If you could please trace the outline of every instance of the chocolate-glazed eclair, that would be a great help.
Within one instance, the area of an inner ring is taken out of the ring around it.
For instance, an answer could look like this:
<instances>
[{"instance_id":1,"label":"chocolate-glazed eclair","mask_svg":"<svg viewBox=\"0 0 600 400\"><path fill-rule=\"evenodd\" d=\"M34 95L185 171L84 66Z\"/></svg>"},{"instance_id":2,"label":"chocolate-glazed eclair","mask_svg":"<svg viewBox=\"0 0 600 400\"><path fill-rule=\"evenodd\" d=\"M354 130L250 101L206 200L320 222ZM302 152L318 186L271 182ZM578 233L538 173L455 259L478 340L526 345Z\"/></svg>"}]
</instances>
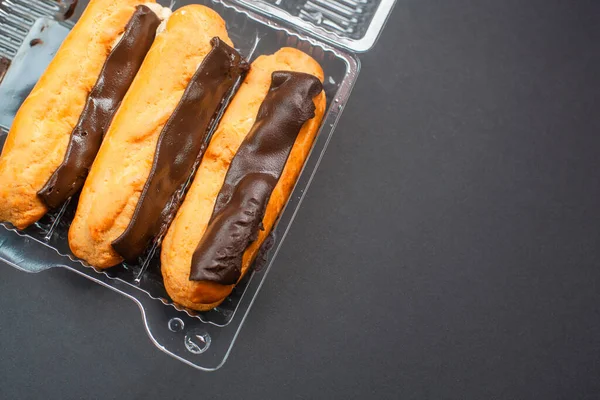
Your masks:
<instances>
[{"instance_id":1,"label":"chocolate-glazed eclair","mask_svg":"<svg viewBox=\"0 0 600 400\"><path fill-rule=\"evenodd\" d=\"M78 22L65 40L55 57L16 115L0 158L0 221L6 221L21 229L35 222L50 209L38 192L43 189L64 161L72 141L86 142L88 133L100 131L107 125L120 99L112 98L108 102L106 96L122 97L129 85L161 21L169 17L170 11L151 0L92 0ZM131 55L140 56L121 63L119 68L111 68L115 53L120 53L119 49L132 46ZM85 135L77 134L77 129L83 122L88 129ZM114 71L116 82L107 82L112 78L104 73ZM53 206L59 205L61 201L53 198L47 201ZM91 149L86 157L94 159L95 150ZM121 76L121 67L127 65L127 71ZM98 140L97 135L89 134L91 140ZM98 107L93 113L89 110L94 104Z\"/></svg>"},{"instance_id":2,"label":"chocolate-glazed eclair","mask_svg":"<svg viewBox=\"0 0 600 400\"><path fill-rule=\"evenodd\" d=\"M208 310L220 304L249 269L287 201L312 146L325 111L325 95L322 90L323 72L316 60L296 49L284 48L273 55L260 57L252 64L250 72L226 112L208 147L189 191L163 241L161 253L161 265L165 286L171 298L177 303L194 310Z\"/></svg>"},{"instance_id":3,"label":"chocolate-glazed eclair","mask_svg":"<svg viewBox=\"0 0 600 400\"><path fill-rule=\"evenodd\" d=\"M177 107L160 134L151 171L144 187L132 218L125 232L111 244L114 250L126 260L134 260L141 255L151 240L172 217L178 205L178 201L173 197L188 179L194 163L201 158L208 133L209 125L221 105L222 101L238 79L250 68L237 51L215 37L211 42L213 48L208 54L194 75Z\"/></svg>"},{"instance_id":4,"label":"chocolate-glazed eclair","mask_svg":"<svg viewBox=\"0 0 600 400\"><path fill-rule=\"evenodd\" d=\"M148 7L144 5L139 5L129 22L121 39L112 50L107 59L96 83L89 95L86 104L77 124L71 135L69 144L64 160L38 194L48 207L57 208L70 197L81 189L101 144L104 135L118 107L130 86L155 38L156 32L161 22L160 18Z\"/></svg>"},{"instance_id":5,"label":"chocolate-glazed eclair","mask_svg":"<svg viewBox=\"0 0 600 400\"><path fill-rule=\"evenodd\" d=\"M312 100L323 90L321 81L313 75L288 71L277 71L272 74L271 87L260 108L254 126L240 146L232 161L216 201L210 221L202 239L193 254L191 267L190 280L215 282L224 285L235 285L242 275L242 257L249 245L257 239L268 201L282 173L292 148L303 125L309 120L315 117L315 106Z\"/></svg>"},{"instance_id":6,"label":"chocolate-glazed eclair","mask_svg":"<svg viewBox=\"0 0 600 400\"><path fill-rule=\"evenodd\" d=\"M244 72L244 63L232 47L223 19L214 11L204 6L192 5L177 10L170 18L164 31L158 35L112 122L90 171L81 194L76 214L69 232L69 242L71 249L76 256L99 268L108 268L140 254L171 212L173 194L191 174L193 164L200 155L208 124L237 77Z\"/></svg>"}]
</instances>

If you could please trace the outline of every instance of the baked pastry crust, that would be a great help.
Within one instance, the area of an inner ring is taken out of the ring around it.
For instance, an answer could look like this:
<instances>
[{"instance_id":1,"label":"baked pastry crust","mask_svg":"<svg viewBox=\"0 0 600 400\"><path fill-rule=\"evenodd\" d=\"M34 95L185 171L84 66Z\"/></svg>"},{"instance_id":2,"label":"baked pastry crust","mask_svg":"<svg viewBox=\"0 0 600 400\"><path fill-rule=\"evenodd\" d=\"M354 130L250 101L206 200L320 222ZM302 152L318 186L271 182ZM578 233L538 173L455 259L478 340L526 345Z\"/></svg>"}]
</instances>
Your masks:
<instances>
[{"instance_id":1,"label":"baked pastry crust","mask_svg":"<svg viewBox=\"0 0 600 400\"><path fill-rule=\"evenodd\" d=\"M283 48L273 55L260 57L251 65L251 70L224 115L207 149L192 185L167 234L163 241L161 255L162 273L166 289L173 301L188 308L200 311L209 310L219 305L231 292L235 285L222 285L211 282L198 282L189 280L192 256L208 225L217 197L224 182L230 164L238 149L254 124L259 109L271 85L271 76L274 71L293 71L311 74L323 81L324 75L321 66L312 58L299 50L291 48ZM263 242L267 238L286 203L293 189L319 129L326 107L325 93L323 92L314 99L316 108L315 117L304 125L295 143L279 181L270 198L263 221L264 230L260 231L258 239L247 249L243 256L242 277L246 273L256 257Z\"/></svg>"},{"instance_id":2,"label":"baked pastry crust","mask_svg":"<svg viewBox=\"0 0 600 400\"><path fill-rule=\"evenodd\" d=\"M164 126L176 107L195 71L212 48L210 42L213 37L217 37L232 46L227 32L225 22L215 11L201 5L191 5L179 9L171 15L164 32L158 34L155 41L113 120L83 188L75 217L69 232L69 244L74 254L97 268L109 268L123 261L110 244L123 233L129 224L152 166L158 138Z\"/></svg>"}]
</instances>

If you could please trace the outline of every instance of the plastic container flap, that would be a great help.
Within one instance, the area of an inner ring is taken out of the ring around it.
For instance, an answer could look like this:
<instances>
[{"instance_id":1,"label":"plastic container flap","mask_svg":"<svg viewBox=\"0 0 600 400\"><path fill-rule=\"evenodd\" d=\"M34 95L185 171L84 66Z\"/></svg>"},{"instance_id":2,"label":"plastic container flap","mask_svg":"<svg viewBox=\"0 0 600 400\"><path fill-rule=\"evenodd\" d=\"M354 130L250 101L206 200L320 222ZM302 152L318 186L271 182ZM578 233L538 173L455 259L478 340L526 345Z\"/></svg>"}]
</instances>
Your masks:
<instances>
[{"instance_id":1,"label":"plastic container flap","mask_svg":"<svg viewBox=\"0 0 600 400\"><path fill-rule=\"evenodd\" d=\"M238 0L234 0L234 2L261 14L275 18L305 33L335 46L349 50L356 53L366 52L374 46L380 35L397 0Z\"/></svg>"}]
</instances>

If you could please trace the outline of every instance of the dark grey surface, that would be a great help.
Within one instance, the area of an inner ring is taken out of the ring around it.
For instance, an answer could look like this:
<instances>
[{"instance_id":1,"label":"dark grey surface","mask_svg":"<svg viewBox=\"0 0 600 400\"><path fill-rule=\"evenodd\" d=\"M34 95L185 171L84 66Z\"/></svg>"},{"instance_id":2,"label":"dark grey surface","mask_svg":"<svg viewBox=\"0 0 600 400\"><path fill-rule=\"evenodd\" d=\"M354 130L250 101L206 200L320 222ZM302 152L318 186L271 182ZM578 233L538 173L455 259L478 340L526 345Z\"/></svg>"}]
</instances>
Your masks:
<instances>
[{"instance_id":1,"label":"dark grey surface","mask_svg":"<svg viewBox=\"0 0 600 400\"><path fill-rule=\"evenodd\" d=\"M145 335L134 303L60 269L32 277L3 265L0 270L0 397L10 399L150 398L261 399L397 399L569 399L598 398L600 391L600 197L599 166L600 8L595 1L401 0L377 48L363 57L363 73L296 222L225 368L215 373L200 373L159 352Z\"/></svg>"}]
</instances>

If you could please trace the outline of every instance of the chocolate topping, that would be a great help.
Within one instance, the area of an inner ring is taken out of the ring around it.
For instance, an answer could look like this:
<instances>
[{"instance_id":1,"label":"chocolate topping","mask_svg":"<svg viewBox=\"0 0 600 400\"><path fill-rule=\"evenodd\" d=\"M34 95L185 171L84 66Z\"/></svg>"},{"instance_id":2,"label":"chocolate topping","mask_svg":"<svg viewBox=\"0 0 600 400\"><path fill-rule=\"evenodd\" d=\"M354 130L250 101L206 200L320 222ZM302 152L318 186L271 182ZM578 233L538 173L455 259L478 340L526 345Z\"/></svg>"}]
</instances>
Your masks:
<instances>
[{"instance_id":1,"label":"chocolate topping","mask_svg":"<svg viewBox=\"0 0 600 400\"><path fill-rule=\"evenodd\" d=\"M8 59L4 57L0 57L0 84L2 81L11 64L11 61Z\"/></svg>"},{"instance_id":2,"label":"chocolate topping","mask_svg":"<svg viewBox=\"0 0 600 400\"><path fill-rule=\"evenodd\" d=\"M296 72L274 72L270 89L259 110L255 124L241 145L233 159L218 197L205 234L193 254L190 281L210 281L225 285L232 285L237 283L241 276L243 254L250 244L256 240L271 195L280 178L288 158L302 126L315 116L315 106L313 100L323 89L320 80L312 75Z\"/></svg>"},{"instance_id":3,"label":"chocolate topping","mask_svg":"<svg viewBox=\"0 0 600 400\"><path fill-rule=\"evenodd\" d=\"M203 155L210 124L221 107L226 96L236 82L248 69L248 65L238 52L216 37L210 41L213 47L200 66L186 89L180 102L163 129L159 137L152 167L131 221L125 232L112 243L114 250L127 260L134 260L141 255L149 243L171 219L179 204L175 195L187 181L195 163Z\"/></svg>"},{"instance_id":4,"label":"chocolate topping","mask_svg":"<svg viewBox=\"0 0 600 400\"><path fill-rule=\"evenodd\" d=\"M88 96L86 104L77 124L71 134L69 145L64 160L38 194L47 206L51 208L56 208L81 189L114 115L138 71L155 38L156 31L161 22L157 15L149 8L143 5L138 7L127 25L122 38L110 53L95 85Z\"/></svg>"},{"instance_id":5,"label":"chocolate topping","mask_svg":"<svg viewBox=\"0 0 600 400\"><path fill-rule=\"evenodd\" d=\"M66 20L72 17L75 11L77 6L78 0L72 0L68 1L60 0L56 0L59 5L60 5L62 9L64 9L63 13L58 15L59 19L64 20Z\"/></svg>"}]
</instances>

